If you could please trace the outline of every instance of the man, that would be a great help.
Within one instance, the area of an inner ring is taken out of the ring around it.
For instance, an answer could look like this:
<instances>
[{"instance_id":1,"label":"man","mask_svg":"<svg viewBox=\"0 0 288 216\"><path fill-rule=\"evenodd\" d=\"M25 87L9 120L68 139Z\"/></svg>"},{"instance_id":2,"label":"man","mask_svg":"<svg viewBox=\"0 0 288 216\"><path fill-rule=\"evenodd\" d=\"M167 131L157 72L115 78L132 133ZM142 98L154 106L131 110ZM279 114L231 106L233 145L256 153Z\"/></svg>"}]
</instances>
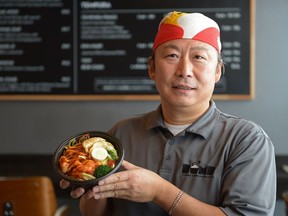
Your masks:
<instances>
[{"instance_id":1,"label":"man","mask_svg":"<svg viewBox=\"0 0 288 216\"><path fill-rule=\"evenodd\" d=\"M153 53L149 61L149 76L154 80L161 99L161 104L157 110L139 116L124 120L116 124L109 132L120 139L125 149L125 160L122 165L123 171L114 174L99 182L99 185L85 193L83 188L78 188L71 192L72 197L77 198L81 196L80 203L80 208L83 215L111 215L130 216L153 215L157 216L166 215L184 216L201 215L260 215L273 215L275 203L276 179L273 144L264 131L255 123L220 112L211 98L215 84L220 79L222 65L220 35L219 27L213 20L199 13L188 13L170 12L161 22L154 42ZM70 184L62 180L61 187L65 188Z\"/></svg>"}]
</instances>

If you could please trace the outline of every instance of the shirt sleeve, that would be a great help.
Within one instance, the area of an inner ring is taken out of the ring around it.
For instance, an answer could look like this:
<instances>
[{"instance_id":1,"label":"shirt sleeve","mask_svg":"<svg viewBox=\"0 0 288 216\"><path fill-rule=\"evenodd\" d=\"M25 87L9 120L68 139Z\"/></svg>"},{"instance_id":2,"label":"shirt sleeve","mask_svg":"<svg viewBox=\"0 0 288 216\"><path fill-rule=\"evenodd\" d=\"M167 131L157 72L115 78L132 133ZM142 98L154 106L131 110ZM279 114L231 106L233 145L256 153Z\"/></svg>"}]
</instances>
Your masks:
<instances>
[{"instance_id":1,"label":"shirt sleeve","mask_svg":"<svg viewBox=\"0 0 288 216\"><path fill-rule=\"evenodd\" d=\"M221 210L228 215L237 215L262 216L269 215L273 216L276 199L276 172L274 146L263 130L258 130L250 133L241 140L237 144L233 150L231 151L226 164L222 181L223 186L221 191L223 199L222 202Z\"/></svg>"}]
</instances>

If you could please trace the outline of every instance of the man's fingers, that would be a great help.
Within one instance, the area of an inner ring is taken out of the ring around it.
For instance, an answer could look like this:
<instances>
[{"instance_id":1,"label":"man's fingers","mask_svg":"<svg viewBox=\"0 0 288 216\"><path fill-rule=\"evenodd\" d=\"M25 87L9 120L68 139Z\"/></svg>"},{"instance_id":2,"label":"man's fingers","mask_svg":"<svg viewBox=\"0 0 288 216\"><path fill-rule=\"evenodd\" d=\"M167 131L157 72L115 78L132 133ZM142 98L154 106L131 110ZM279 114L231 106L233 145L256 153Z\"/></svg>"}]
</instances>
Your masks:
<instances>
[{"instance_id":1,"label":"man's fingers","mask_svg":"<svg viewBox=\"0 0 288 216\"><path fill-rule=\"evenodd\" d=\"M94 187L93 186L92 190L94 193L110 191L121 190L129 189L128 188L127 182L123 181L117 181L109 182L109 183L105 181L106 182L102 184Z\"/></svg>"},{"instance_id":2,"label":"man's fingers","mask_svg":"<svg viewBox=\"0 0 288 216\"><path fill-rule=\"evenodd\" d=\"M94 196L94 192L92 190L88 190L85 194L84 193L82 197L85 199L89 199L93 197Z\"/></svg>"},{"instance_id":3,"label":"man's fingers","mask_svg":"<svg viewBox=\"0 0 288 216\"><path fill-rule=\"evenodd\" d=\"M127 181L129 178L130 173L128 172L127 172L129 170L135 169L138 168L138 167L124 160L123 161L121 166L125 169L128 170L127 171L123 171L119 172L117 172L106 178L98 182L98 185L111 184L117 182Z\"/></svg>"},{"instance_id":4,"label":"man's fingers","mask_svg":"<svg viewBox=\"0 0 288 216\"><path fill-rule=\"evenodd\" d=\"M80 188L77 188L73 190L72 190L70 194L72 198L78 198L82 196L85 192L84 188L78 187Z\"/></svg>"},{"instance_id":5,"label":"man's fingers","mask_svg":"<svg viewBox=\"0 0 288 216\"><path fill-rule=\"evenodd\" d=\"M98 184L99 186L104 185L116 183L128 180L129 178L129 173L127 171L123 171L121 172L120 172L113 174L110 176L98 182Z\"/></svg>"},{"instance_id":6,"label":"man's fingers","mask_svg":"<svg viewBox=\"0 0 288 216\"><path fill-rule=\"evenodd\" d=\"M138 167L134 165L135 164L130 163L127 161L123 160L122 164L121 165L124 169L128 170L135 169Z\"/></svg>"},{"instance_id":7,"label":"man's fingers","mask_svg":"<svg viewBox=\"0 0 288 216\"><path fill-rule=\"evenodd\" d=\"M113 198L122 198L127 197L125 198L129 197L126 190L110 190L108 191L101 192L95 193L94 194L94 199Z\"/></svg>"},{"instance_id":8,"label":"man's fingers","mask_svg":"<svg viewBox=\"0 0 288 216\"><path fill-rule=\"evenodd\" d=\"M69 187L70 185L71 184L67 181L63 179L61 179L60 182L60 187L63 189L65 189Z\"/></svg>"}]
</instances>

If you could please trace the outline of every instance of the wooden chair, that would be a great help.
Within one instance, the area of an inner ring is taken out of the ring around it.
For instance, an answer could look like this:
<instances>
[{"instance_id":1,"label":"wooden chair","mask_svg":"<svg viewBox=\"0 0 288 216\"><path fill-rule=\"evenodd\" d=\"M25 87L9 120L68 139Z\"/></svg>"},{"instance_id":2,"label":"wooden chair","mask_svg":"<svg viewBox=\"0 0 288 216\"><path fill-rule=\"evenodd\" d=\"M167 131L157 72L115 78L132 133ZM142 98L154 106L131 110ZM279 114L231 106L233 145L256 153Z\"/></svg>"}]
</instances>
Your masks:
<instances>
[{"instance_id":1,"label":"wooden chair","mask_svg":"<svg viewBox=\"0 0 288 216\"><path fill-rule=\"evenodd\" d=\"M286 215L288 216L288 191L286 191L282 193L282 197L285 203L286 207Z\"/></svg>"},{"instance_id":2,"label":"wooden chair","mask_svg":"<svg viewBox=\"0 0 288 216\"><path fill-rule=\"evenodd\" d=\"M68 215L68 207L64 205L57 209L57 201L54 189L53 184L50 178L45 176L34 176L32 177L0 177L0 205L1 215L10 216L64 216Z\"/></svg>"}]
</instances>

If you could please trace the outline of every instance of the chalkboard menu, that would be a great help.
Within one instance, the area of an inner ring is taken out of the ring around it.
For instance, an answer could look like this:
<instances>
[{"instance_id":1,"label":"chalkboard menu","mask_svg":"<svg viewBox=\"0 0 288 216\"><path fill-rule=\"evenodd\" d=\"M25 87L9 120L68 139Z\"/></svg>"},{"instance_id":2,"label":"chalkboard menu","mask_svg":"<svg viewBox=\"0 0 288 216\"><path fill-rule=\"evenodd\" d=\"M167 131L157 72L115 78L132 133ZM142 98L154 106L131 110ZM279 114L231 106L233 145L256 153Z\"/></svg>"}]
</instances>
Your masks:
<instances>
[{"instance_id":1,"label":"chalkboard menu","mask_svg":"<svg viewBox=\"0 0 288 216\"><path fill-rule=\"evenodd\" d=\"M112 0L96 1L74 0L31 0L27 1L11 0L0 0L0 100L19 99L107 99L155 99L159 98L153 81L149 79L147 60L150 55L154 39L160 21L169 11L198 12L202 13L217 21L221 29L222 51L225 67L225 74L217 84L214 93L214 99L253 99L254 64L253 43L254 34L253 19L253 12L254 4L253 0L204 0L200 1L192 0L170 1L152 0Z\"/></svg>"}]
</instances>

